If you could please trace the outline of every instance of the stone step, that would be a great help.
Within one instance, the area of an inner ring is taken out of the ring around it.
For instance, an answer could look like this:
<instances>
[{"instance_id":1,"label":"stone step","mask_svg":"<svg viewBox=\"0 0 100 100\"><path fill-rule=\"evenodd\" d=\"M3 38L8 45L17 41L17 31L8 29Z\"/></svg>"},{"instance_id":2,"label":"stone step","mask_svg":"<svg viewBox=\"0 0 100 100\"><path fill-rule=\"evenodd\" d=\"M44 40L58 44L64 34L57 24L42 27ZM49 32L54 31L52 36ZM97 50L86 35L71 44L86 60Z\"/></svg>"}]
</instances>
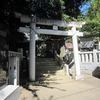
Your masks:
<instances>
[{"instance_id":1,"label":"stone step","mask_svg":"<svg viewBox=\"0 0 100 100\"><path fill-rule=\"evenodd\" d=\"M50 69L36 69L36 72L40 72L38 73L44 72L48 72L46 73L50 72L51 72L51 73L61 69L57 68L51 69L53 68Z\"/></svg>"},{"instance_id":2,"label":"stone step","mask_svg":"<svg viewBox=\"0 0 100 100\"><path fill-rule=\"evenodd\" d=\"M35 60L39 62L43 61L44 62L55 61L55 59L53 58L39 58Z\"/></svg>"},{"instance_id":3,"label":"stone step","mask_svg":"<svg viewBox=\"0 0 100 100\"><path fill-rule=\"evenodd\" d=\"M42 62L36 62L37 65L39 65L43 64L41 65L46 64L44 65L48 64L46 65L53 64L59 64L57 62L53 61L48 62L44 62L40 61Z\"/></svg>"},{"instance_id":4,"label":"stone step","mask_svg":"<svg viewBox=\"0 0 100 100\"><path fill-rule=\"evenodd\" d=\"M44 72L49 72L50 71L51 72L59 70L60 69L57 68L53 69L42 69L44 70L40 69L36 69L36 72L41 72L39 73Z\"/></svg>"},{"instance_id":5,"label":"stone step","mask_svg":"<svg viewBox=\"0 0 100 100\"><path fill-rule=\"evenodd\" d=\"M48 71L52 72L60 69L58 68L54 68L56 69L42 69L44 70L40 69L36 69L36 72L41 72L39 73L44 72L48 72Z\"/></svg>"},{"instance_id":6,"label":"stone step","mask_svg":"<svg viewBox=\"0 0 100 100\"><path fill-rule=\"evenodd\" d=\"M43 77L44 76L45 77L53 75L56 75L60 77L65 76L67 75L63 72L63 73L56 74L56 71L54 71L49 74L48 72L46 73L42 72L44 73L40 72L42 73L38 73L37 72L36 77L41 77L39 76Z\"/></svg>"},{"instance_id":7,"label":"stone step","mask_svg":"<svg viewBox=\"0 0 100 100\"><path fill-rule=\"evenodd\" d=\"M36 61L36 77L39 77L40 75L40 77L44 75L44 74L48 74L46 75L51 74L55 74L57 70L61 69L59 67L59 66L56 61L52 58L38 58Z\"/></svg>"},{"instance_id":8,"label":"stone step","mask_svg":"<svg viewBox=\"0 0 100 100\"><path fill-rule=\"evenodd\" d=\"M60 65L54 64L36 64L36 67L56 67Z\"/></svg>"},{"instance_id":9,"label":"stone step","mask_svg":"<svg viewBox=\"0 0 100 100\"><path fill-rule=\"evenodd\" d=\"M59 68L59 66L57 65L51 65L53 66L49 65L36 65L36 68L42 68L40 69L45 68L43 69L47 68L45 69L54 68Z\"/></svg>"},{"instance_id":10,"label":"stone step","mask_svg":"<svg viewBox=\"0 0 100 100\"><path fill-rule=\"evenodd\" d=\"M48 65L58 64L58 63L51 61L53 62L36 62L36 65L42 65L40 64L45 65L43 64Z\"/></svg>"}]
</instances>

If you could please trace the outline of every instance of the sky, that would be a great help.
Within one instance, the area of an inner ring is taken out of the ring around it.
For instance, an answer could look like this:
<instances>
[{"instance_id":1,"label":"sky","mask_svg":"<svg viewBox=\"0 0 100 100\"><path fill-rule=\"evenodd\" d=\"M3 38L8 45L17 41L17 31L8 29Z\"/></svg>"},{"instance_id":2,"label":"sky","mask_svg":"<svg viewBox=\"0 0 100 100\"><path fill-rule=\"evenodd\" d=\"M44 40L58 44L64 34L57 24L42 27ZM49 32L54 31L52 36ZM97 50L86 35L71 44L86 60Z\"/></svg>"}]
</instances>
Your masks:
<instances>
[{"instance_id":1,"label":"sky","mask_svg":"<svg viewBox=\"0 0 100 100\"><path fill-rule=\"evenodd\" d=\"M86 2L85 4L80 7L81 12L84 14L86 14L88 10L88 9L90 6L90 2Z\"/></svg>"}]
</instances>

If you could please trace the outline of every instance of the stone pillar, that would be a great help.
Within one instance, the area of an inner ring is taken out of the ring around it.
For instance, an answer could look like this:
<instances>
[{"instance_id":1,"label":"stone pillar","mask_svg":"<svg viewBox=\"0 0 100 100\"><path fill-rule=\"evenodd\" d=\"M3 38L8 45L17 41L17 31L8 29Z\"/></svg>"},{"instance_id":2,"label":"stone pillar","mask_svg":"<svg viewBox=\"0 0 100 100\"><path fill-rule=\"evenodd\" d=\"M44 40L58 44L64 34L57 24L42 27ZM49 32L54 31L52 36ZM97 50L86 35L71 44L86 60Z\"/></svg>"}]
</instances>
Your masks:
<instances>
[{"instance_id":1,"label":"stone pillar","mask_svg":"<svg viewBox=\"0 0 100 100\"><path fill-rule=\"evenodd\" d=\"M73 27L72 30L73 34L72 39L73 44L74 58L75 68L76 72L75 79L77 80L81 78L82 78L81 73L79 59L78 46L77 36L76 31L76 27Z\"/></svg>"},{"instance_id":2,"label":"stone pillar","mask_svg":"<svg viewBox=\"0 0 100 100\"><path fill-rule=\"evenodd\" d=\"M35 73L36 75L35 70L35 30L34 32L35 28L35 23L32 22L30 26L31 26L30 39L30 49L29 54L30 52L29 57L29 77L30 81L35 81Z\"/></svg>"},{"instance_id":3,"label":"stone pillar","mask_svg":"<svg viewBox=\"0 0 100 100\"><path fill-rule=\"evenodd\" d=\"M66 64L64 64L65 68L66 75L70 76L69 75L70 73L69 72L69 66Z\"/></svg>"},{"instance_id":4,"label":"stone pillar","mask_svg":"<svg viewBox=\"0 0 100 100\"><path fill-rule=\"evenodd\" d=\"M98 58L99 54L98 54L96 49L93 50L93 54L94 66L96 69L97 65L98 59L99 57Z\"/></svg>"}]
</instances>

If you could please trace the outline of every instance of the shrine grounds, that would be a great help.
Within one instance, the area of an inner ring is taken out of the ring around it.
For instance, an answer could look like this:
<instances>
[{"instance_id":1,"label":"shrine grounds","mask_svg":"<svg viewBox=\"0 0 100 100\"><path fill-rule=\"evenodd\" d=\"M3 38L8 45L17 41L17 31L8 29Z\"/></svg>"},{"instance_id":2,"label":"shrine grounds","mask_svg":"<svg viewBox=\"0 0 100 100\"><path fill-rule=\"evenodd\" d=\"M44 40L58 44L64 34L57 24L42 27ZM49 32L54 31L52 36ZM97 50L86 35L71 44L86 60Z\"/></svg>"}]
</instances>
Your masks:
<instances>
[{"instance_id":1,"label":"shrine grounds","mask_svg":"<svg viewBox=\"0 0 100 100\"><path fill-rule=\"evenodd\" d=\"M84 75L84 78L81 80L77 80L79 81L74 80L72 77L64 75L50 75L52 76L48 77L46 81L39 83L40 82L34 83L32 83L27 86L29 87L20 87L21 95L21 96L20 100L100 100L100 79L92 76L93 75Z\"/></svg>"}]
</instances>

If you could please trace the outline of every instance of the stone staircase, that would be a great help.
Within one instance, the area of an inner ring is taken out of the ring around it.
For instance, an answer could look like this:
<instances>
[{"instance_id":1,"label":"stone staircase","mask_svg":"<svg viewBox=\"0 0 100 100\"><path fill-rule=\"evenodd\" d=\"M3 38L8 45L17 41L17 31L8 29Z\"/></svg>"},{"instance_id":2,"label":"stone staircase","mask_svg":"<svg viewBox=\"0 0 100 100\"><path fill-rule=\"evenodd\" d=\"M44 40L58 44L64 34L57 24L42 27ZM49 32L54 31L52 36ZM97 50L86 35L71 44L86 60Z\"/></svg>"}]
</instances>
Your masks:
<instances>
[{"instance_id":1,"label":"stone staircase","mask_svg":"<svg viewBox=\"0 0 100 100\"><path fill-rule=\"evenodd\" d=\"M55 74L57 70L60 70L60 65L58 64L57 63L54 58L37 58L36 61L36 77L38 78L42 77L46 77L51 74Z\"/></svg>"},{"instance_id":2,"label":"stone staircase","mask_svg":"<svg viewBox=\"0 0 100 100\"><path fill-rule=\"evenodd\" d=\"M32 83L35 85L43 86L48 87L48 86L60 84L72 81L72 77L67 75L66 74L65 69L60 67L60 65L54 60L56 59L50 58L37 58L36 61L36 83Z\"/></svg>"}]
</instances>

